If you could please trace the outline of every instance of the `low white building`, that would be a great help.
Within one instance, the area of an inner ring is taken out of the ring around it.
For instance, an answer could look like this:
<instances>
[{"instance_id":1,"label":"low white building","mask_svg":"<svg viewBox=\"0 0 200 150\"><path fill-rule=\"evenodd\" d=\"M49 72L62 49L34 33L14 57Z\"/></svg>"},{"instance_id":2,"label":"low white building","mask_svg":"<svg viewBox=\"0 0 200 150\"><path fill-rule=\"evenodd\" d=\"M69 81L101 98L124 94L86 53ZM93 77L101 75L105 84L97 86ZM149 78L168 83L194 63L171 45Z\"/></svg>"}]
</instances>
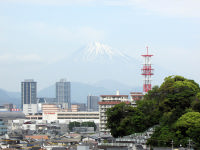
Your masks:
<instances>
[{"instance_id":1,"label":"low white building","mask_svg":"<svg viewBox=\"0 0 200 150\"><path fill-rule=\"evenodd\" d=\"M60 120L65 120L69 122L77 121L78 122L90 122L99 123L99 112L57 112L57 120L62 121Z\"/></svg>"},{"instance_id":2,"label":"low white building","mask_svg":"<svg viewBox=\"0 0 200 150\"><path fill-rule=\"evenodd\" d=\"M36 128L36 124L23 124L22 127L23 130L34 130L35 132Z\"/></svg>"},{"instance_id":3,"label":"low white building","mask_svg":"<svg viewBox=\"0 0 200 150\"><path fill-rule=\"evenodd\" d=\"M57 113L55 112L43 112L42 117L43 120L47 120L48 124L49 123L53 121L57 120Z\"/></svg>"},{"instance_id":4,"label":"low white building","mask_svg":"<svg viewBox=\"0 0 200 150\"><path fill-rule=\"evenodd\" d=\"M26 115L30 114L34 114L38 112L38 105L36 104L23 104L23 113Z\"/></svg>"},{"instance_id":5,"label":"low white building","mask_svg":"<svg viewBox=\"0 0 200 150\"><path fill-rule=\"evenodd\" d=\"M26 115L26 119L35 120L45 120L49 123L51 122L58 121L60 123L66 123L64 124L71 122L77 121L78 122L93 122L98 124L99 122L99 112L55 112L51 111L53 112L47 111L49 112L43 112L42 115Z\"/></svg>"}]
</instances>

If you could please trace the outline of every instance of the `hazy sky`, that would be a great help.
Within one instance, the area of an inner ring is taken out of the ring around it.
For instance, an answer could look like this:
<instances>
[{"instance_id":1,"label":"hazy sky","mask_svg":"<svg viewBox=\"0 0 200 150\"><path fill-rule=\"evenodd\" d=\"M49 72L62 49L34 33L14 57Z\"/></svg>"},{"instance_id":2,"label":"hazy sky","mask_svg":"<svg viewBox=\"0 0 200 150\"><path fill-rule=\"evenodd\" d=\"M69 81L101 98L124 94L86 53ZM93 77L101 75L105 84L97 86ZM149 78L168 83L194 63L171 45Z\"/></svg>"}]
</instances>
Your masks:
<instances>
[{"instance_id":1,"label":"hazy sky","mask_svg":"<svg viewBox=\"0 0 200 150\"><path fill-rule=\"evenodd\" d=\"M200 58L200 8L200 0L104 0L0 0L0 88L12 91L20 91L20 82L28 78L34 78L38 83L40 89L52 84L61 78L65 77L73 81L80 81L79 78L68 77L66 73L61 74L50 75L44 71L40 72L47 66L55 63L63 59L81 47L88 44L90 42L97 41L101 42L121 51L125 52L141 61L140 55L145 52L145 48L148 44L151 52L155 55L153 59L153 63L162 68L168 70L173 74L178 74L193 79L199 83L200 69L199 70ZM90 82L90 79L85 79L85 82Z\"/></svg>"}]
</instances>

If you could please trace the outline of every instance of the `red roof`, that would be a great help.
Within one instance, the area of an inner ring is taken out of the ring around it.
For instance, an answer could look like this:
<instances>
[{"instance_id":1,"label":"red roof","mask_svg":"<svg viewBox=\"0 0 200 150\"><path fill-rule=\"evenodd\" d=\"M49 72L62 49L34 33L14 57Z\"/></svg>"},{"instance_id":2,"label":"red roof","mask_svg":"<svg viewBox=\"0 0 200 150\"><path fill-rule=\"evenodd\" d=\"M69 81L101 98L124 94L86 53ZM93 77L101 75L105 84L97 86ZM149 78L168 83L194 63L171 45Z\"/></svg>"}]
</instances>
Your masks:
<instances>
[{"instance_id":1,"label":"red roof","mask_svg":"<svg viewBox=\"0 0 200 150\"><path fill-rule=\"evenodd\" d=\"M48 136L46 135L26 135L25 138L38 139L48 139Z\"/></svg>"}]
</instances>

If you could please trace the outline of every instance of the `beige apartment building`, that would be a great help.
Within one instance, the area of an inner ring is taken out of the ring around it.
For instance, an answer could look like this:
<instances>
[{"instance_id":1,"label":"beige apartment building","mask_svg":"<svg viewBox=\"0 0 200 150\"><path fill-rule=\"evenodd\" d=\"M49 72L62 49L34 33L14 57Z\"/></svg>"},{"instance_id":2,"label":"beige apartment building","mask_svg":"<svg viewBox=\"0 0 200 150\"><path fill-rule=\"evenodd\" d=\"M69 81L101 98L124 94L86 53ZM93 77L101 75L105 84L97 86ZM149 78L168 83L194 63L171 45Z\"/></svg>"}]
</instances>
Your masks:
<instances>
[{"instance_id":1,"label":"beige apartment building","mask_svg":"<svg viewBox=\"0 0 200 150\"><path fill-rule=\"evenodd\" d=\"M106 127L107 117L105 113L107 109L112 107L122 102L126 102L127 104L130 103L129 98L128 100L128 95L119 95L119 93L118 91L116 95L102 95L100 96L99 109L99 113L100 117L99 115L100 122L99 126L100 132L109 132L108 128L107 130Z\"/></svg>"}]
</instances>

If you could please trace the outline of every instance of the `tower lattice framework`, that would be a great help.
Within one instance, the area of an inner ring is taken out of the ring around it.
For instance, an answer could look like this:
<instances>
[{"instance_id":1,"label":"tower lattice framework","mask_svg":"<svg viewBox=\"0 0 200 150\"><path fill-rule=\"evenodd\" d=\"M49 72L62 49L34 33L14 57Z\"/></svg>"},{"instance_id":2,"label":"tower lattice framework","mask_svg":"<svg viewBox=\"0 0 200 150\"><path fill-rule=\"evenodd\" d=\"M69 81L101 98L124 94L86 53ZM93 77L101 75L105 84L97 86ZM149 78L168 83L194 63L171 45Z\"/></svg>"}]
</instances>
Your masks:
<instances>
[{"instance_id":1,"label":"tower lattice framework","mask_svg":"<svg viewBox=\"0 0 200 150\"><path fill-rule=\"evenodd\" d=\"M143 91L145 93L147 93L150 89L151 91L152 86L151 83L151 76L154 75L153 72L154 69L152 68L151 63L151 57L154 55L148 54L148 47L146 47L147 49L147 54L143 55L140 56L144 57L144 62L142 70L141 68L142 72L143 77L144 76Z\"/></svg>"}]
</instances>

